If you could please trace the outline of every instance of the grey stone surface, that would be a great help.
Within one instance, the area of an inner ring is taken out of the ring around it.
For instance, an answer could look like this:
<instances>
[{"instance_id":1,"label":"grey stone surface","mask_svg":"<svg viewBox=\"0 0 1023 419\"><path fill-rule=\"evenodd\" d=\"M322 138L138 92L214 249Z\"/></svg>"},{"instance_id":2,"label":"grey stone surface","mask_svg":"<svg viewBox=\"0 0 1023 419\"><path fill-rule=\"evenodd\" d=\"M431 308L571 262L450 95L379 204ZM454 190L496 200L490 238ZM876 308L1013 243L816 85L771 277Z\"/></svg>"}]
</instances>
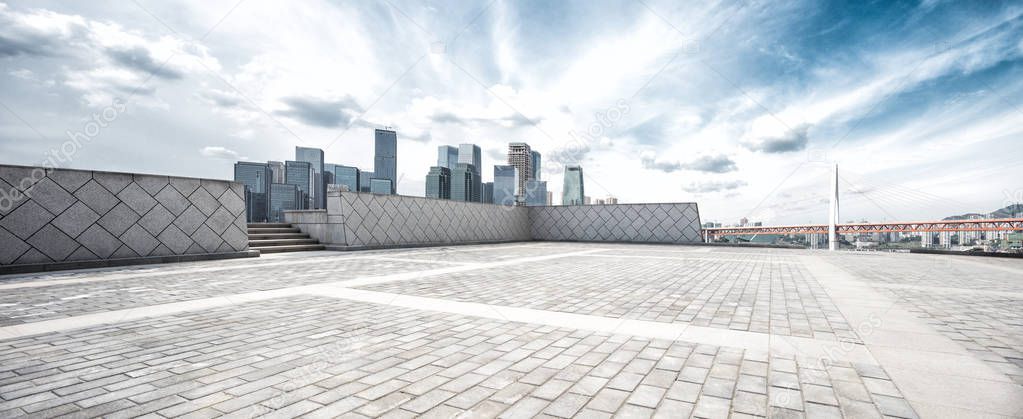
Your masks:
<instances>
[{"instance_id":1,"label":"grey stone surface","mask_svg":"<svg viewBox=\"0 0 1023 419\"><path fill-rule=\"evenodd\" d=\"M97 259L245 251L248 247L244 216L244 204L236 194L236 184L227 181L173 178L163 176L59 169L37 172L25 167L0 165L0 176L18 182L23 177L38 173L46 174L42 179L25 181L33 184L25 195L18 196L8 212L0 215L0 265L16 265L30 263L85 261ZM205 223L216 228L216 232L207 227L200 234L204 248L189 236ZM219 200L208 192L207 187L217 193ZM5 179L0 186L9 187Z\"/></svg>"},{"instance_id":2,"label":"grey stone surface","mask_svg":"<svg viewBox=\"0 0 1023 419\"><path fill-rule=\"evenodd\" d=\"M530 207L529 212L532 239L537 240L566 241L602 241L668 243L698 243L702 242L699 214L695 203L680 203L678 204L630 204Z\"/></svg>"}]
</instances>

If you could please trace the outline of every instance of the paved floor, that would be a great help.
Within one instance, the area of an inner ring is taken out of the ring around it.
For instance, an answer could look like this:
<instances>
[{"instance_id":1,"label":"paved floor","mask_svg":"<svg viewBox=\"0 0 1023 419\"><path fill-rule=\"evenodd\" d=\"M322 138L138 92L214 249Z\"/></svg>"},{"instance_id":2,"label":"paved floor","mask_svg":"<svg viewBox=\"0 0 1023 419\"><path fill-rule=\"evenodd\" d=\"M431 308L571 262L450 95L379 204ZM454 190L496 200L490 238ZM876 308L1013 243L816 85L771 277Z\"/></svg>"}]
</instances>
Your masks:
<instances>
[{"instance_id":1,"label":"paved floor","mask_svg":"<svg viewBox=\"0 0 1023 419\"><path fill-rule=\"evenodd\" d=\"M0 417L215 417L417 417L781 417L862 418L1023 417L1023 261L927 255L827 253L810 251L541 242L345 253L315 252L236 260L0 277Z\"/></svg>"}]
</instances>

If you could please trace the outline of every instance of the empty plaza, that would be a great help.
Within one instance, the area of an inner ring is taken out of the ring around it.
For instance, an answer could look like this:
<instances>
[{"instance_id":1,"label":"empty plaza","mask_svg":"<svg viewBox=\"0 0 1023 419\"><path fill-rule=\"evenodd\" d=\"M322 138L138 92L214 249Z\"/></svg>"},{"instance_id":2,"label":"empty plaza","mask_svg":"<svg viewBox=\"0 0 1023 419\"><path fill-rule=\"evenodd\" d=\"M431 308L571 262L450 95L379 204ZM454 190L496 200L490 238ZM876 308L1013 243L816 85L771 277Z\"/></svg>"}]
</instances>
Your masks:
<instances>
[{"instance_id":1,"label":"empty plaza","mask_svg":"<svg viewBox=\"0 0 1023 419\"><path fill-rule=\"evenodd\" d=\"M1023 260L958 256L807 251L784 249L552 242L519 243L345 252L304 252L243 259L0 276L0 417L219 417L610 417L1013 418L1023 414Z\"/></svg>"}]
</instances>

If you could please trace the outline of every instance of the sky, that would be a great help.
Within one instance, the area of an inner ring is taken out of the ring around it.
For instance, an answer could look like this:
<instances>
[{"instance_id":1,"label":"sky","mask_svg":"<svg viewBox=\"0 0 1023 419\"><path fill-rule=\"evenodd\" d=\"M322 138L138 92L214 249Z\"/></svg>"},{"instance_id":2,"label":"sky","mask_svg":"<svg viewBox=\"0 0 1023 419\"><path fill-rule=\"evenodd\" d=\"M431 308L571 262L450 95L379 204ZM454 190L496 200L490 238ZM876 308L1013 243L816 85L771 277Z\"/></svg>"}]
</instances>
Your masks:
<instances>
[{"instance_id":1,"label":"sky","mask_svg":"<svg viewBox=\"0 0 1023 419\"><path fill-rule=\"evenodd\" d=\"M586 194L596 199L614 195L622 202L698 202L703 220L733 224L743 217L769 225L825 222L833 166L838 165L843 221L927 220L968 212L991 212L1023 198L1023 2L849 2L500 1L322 1L284 2L248 0L81 2L0 0L0 164L39 165L49 160L62 167L231 179L234 161L292 160L295 146L324 148L327 162L373 170L373 128L391 127L398 132L398 193L423 196L425 175L436 162L437 146L476 143L483 149L483 179L492 181L494 164L504 164L508 142L526 142L543 154L543 177L559 203L565 164L579 164L584 168Z\"/></svg>"}]
</instances>

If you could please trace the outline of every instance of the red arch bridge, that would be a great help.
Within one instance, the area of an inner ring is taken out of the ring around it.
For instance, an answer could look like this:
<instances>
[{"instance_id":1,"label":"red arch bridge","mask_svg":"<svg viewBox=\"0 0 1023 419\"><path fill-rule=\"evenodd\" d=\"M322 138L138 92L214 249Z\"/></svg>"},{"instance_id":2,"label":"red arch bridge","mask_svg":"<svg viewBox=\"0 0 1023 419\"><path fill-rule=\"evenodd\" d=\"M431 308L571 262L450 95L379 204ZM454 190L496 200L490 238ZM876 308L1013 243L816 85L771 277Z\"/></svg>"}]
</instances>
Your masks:
<instances>
[{"instance_id":1,"label":"red arch bridge","mask_svg":"<svg viewBox=\"0 0 1023 419\"><path fill-rule=\"evenodd\" d=\"M884 233L940 233L963 232L1007 232L1023 230L1023 218L1014 218L1010 219L982 219L903 222L869 223L857 223L837 224L837 234ZM703 233L705 241L715 240L723 236L780 235L801 234L828 234L828 224L823 224L809 225L736 227L704 228Z\"/></svg>"}]
</instances>

